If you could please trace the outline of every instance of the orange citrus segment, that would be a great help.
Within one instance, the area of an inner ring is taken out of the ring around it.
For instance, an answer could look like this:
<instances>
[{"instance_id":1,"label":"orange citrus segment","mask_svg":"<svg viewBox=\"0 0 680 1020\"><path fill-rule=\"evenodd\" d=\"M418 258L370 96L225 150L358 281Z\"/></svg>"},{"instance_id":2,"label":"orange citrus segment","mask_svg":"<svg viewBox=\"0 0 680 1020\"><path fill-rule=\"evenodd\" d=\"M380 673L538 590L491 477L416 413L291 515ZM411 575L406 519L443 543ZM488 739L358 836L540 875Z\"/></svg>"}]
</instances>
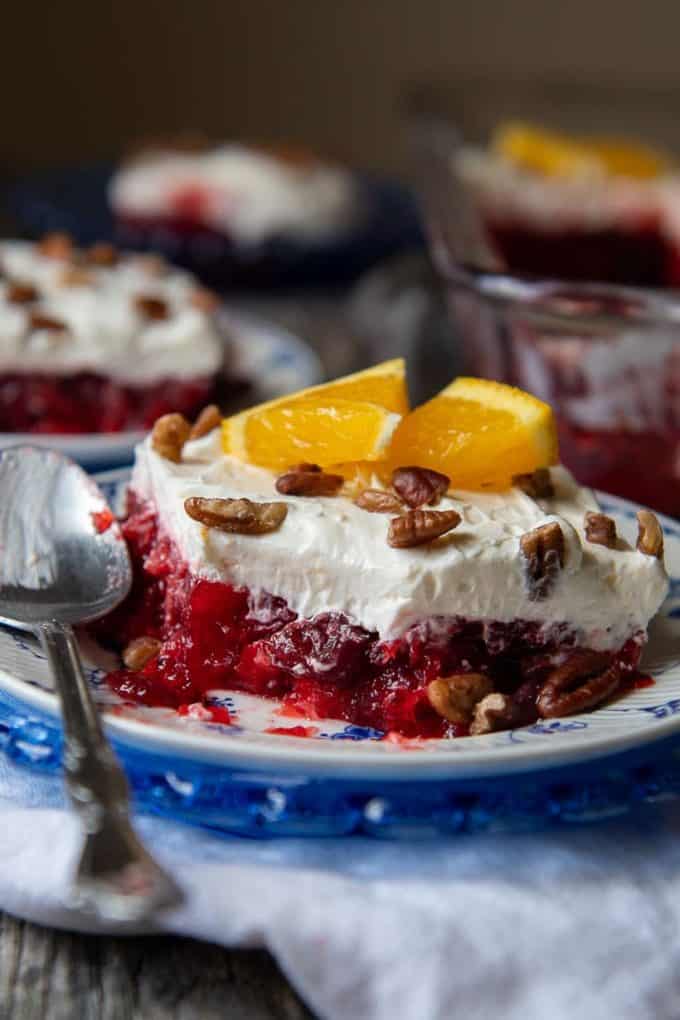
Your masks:
<instances>
[{"instance_id":1,"label":"orange citrus segment","mask_svg":"<svg viewBox=\"0 0 680 1020\"><path fill-rule=\"evenodd\" d=\"M400 417L380 406L363 401L327 397L323 395L270 406L253 413L236 416L231 421L229 432L229 453L245 461L277 472L301 461L316 463L324 467L342 460L376 460L384 455Z\"/></svg>"},{"instance_id":2,"label":"orange citrus segment","mask_svg":"<svg viewBox=\"0 0 680 1020\"><path fill-rule=\"evenodd\" d=\"M654 178L667 171L671 164L665 155L645 145L618 139L592 138L578 138L546 130L521 122L510 122L499 127L492 140L492 149L505 160L540 174L551 176L577 176L590 173L596 173L640 179Z\"/></svg>"},{"instance_id":3,"label":"orange citrus segment","mask_svg":"<svg viewBox=\"0 0 680 1020\"><path fill-rule=\"evenodd\" d=\"M556 462L558 453L556 425L551 408L533 396L513 387L485 380L460 377L434 398L405 417L395 431L388 455L391 467L415 465L434 469L450 476L452 488L473 490L488 489L499 491L509 487L513 475L528 472Z\"/></svg>"},{"instance_id":4,"label":"orange citrus segment","mask_svg":"<svg viewBox=\"0 0 680 1020\"><path fill-rule=\"evenodd\" d=\"M406 384L404 359L398 358L330 382L305 389L256 406L222 422L222 445L225 453L233 453L247 460L243 444L237 454L231 436L243 431L245 419L258 417L275 409L311 399L333 400L337 399L367 402L399 415L407 413L409 408ZM352 453L339 456L337 460L347 460L352 457Z\"/></svg>"}]
</instances>

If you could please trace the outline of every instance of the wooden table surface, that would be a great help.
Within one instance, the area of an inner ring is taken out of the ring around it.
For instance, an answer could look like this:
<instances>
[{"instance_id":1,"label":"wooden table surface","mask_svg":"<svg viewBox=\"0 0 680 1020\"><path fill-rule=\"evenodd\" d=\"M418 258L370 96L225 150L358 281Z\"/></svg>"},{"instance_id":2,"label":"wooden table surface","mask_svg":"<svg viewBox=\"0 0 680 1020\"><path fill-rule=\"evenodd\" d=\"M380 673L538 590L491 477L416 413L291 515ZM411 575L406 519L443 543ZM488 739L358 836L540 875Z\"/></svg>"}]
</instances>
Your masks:
<instances>
[{"instance_id":1,"label":"wooden table surface","mask_svg":"<svg viewBox=\"0 0 680 1020\"><path fill-rule=\"evenodd\" d=\"M42 928L0 914L0 1020L218 1020L307 1020L313 1018L267 952L250 950L231 951L192 940L172 937L121 938L74 935Z\"/></svg>"}]
</instances>

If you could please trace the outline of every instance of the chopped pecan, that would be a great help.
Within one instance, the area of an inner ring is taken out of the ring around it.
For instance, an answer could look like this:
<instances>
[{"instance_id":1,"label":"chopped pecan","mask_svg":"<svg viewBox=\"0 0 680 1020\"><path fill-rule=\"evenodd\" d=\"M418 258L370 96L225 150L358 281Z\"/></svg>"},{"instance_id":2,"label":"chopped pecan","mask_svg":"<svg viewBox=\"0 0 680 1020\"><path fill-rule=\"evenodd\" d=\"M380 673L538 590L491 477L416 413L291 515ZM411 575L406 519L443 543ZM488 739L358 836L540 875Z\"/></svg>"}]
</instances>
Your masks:
<instances>
[{"instance_id":1,"label":"chopped pecan","mask_svg":"<svg viewBox=\"0 0 680 1020\"><path fill-rule=\"evenodd\" d=\"M473 673L461 673L433 680L428 684L427 691L428 700L438 714L452 723L465 723L470 721L476 705L493 690L491 680L483 674Z\"/></svg>"},{"instance_id":2,"label":"chopped pecan","mask_svg":"<svg viewBox=\"0 0 680 1020\"><path fill-rule=\"evenodd\" d=\"M67 329L66 323L62 320L39 312L33 312L30 317L29 322L31 330L44 330L52 332L61 332Z\"/></svg>"},{"instance_id":3,"label":"chopped pecan","mask_svg":"<svg viewBox=\"0 0 680 1020\"><path fill-rule=\"evenodd\" d=\"M564 564L565 544L562 530L558 522L550 522L523 534L520 539L520 549L524 560L525 578L530 601L537 601L545 598L549 595L558 574Z\"/></svg>"},{"instance_id":4,"label":"chopped pecan","mask_svg":"<svg viewBox=\"0 0 680 1020\"><path fill-rule=\"evenodd\" d=\"M319 470L311 470L309 466L302 465L306 470L292 470L280 476L276 481L276 488L279 493L288 495L309 496L326 496L335 495L344 482L342 475L328 474ZM316 468L313 464L311 468Z\"/></svg>"},{"instance_id":5,"label":"chopped pecan","mask_svg":"<svg viewBox=\"0 0 680 1020\"><path fill-rule=\"evenodd\" d=\"M122 654L123 664L129 669L135 671L141 670L147 663L157 655L161 647L161 642L157 639L150 636L142 636L133 640L127 645Z\"/></svg>"},{"instance_id":6,"label":"chopped pecan","mask_svg":"<svg viewBox=\"0 0 680 1020\"><path fill-rule=\"evenodd\" d=\"M139 314L151 320L164 320L168 318L170 313L168 305L166 301L160 298L148 295L137 295L134 300L135 307Z\"/></svg>"},{"instance_id":7,"label":"chopped pecan","mask_svg":"<svg viewBox=\"0 0 680 1020\"><path fill-rule=\"evenodd\" d=\"M188 438L191 440L201 438L220 426L222 418L220 410L214 403L206 406L200 413L192 427Z\"/></svg>"},{"instance_id":8,"label":"chopped pecan","mask_svg":"<svg viewBox=\"0 0 680 1020\"><path fill-rule=\"evenodd\" d=\"M29 283L14 282L9 284L6 294L6 299L9 303L18 304L26 304L31 303L37 300L39 295L37 288Z\"/></svg>"},{"instance_id":9,"label":"chopped pecan","mask_svg":"<svg viewBox=\"0 0 680 1020\"><path fill-rule=\"evenodd\" d=\"M664 554L664 538L661 526L657 518L652 512L645 510L637 511L638 529L637 549L647 555L662 559Z\"/></svg>"},{"instance_id":10,"label":"chopped pecan","mask_svg":"<svg viewBox=\"0 0 680 1020\"><path fill-rule=\"evenodd\" d=\"M369 512L376 513L399 513L405 508L398 496L382 490L374 489L365 489L354 501L357 506Z\"/></svg>"},{"instance_id":11,"label":"chopped pecan","mask_svg":"<svg viewBox=\"0 0 680 1020\"><path fill-rule=\"evenodd\" d=\"M511 728L514 724L514 713L512 701L507 695L496 692L488 694L476 705L472 722L470 728L470 735L481 735Z\"/></svg>"},{"instance_id":12,"label":"chopped pecan","mask_svg":"<svg viewBox=\"0 0 680 1020\"><path fill-rule=\"evenodd\" d=\"M288 508L283 502L257 503L245 498L239 499L212 499L196 497L190 497L184 501L185 512L195 520L209 527L226 532L253 535L268 533L278 529L286 517Z\"/></svg>"},{"instance_id":13,"label":"chopped pecan","mask_svg":"<svg viewBox=\"0 0 680 1020\"><path fill-rule=\"evenodd\" d=\"M86 252L86 259L90 264L103 267L111 267L117 264L119 258L119 254L117 250L112 244L105 242L99 242L92 245Z\"/></svg>"},{"instance_id":14,"label":"chopped pecan","mask_svg":"<svg viewBox=\"0 0 680 1020\"><path fill-rule=\"evenodd\" d=\"M151 446L161 456L176 463L181 462L182 449L190 434L191 426L183 415L176 413L162 415L154 424L151 435Z\"/></svg>"},{"instance_id":15,"label":"chopped pecan","mask_svg":"<svg viewBox=\"0 0 680 1020\"><path fill-rule=\"evenodd\" d=\"M210 314L215 312L221 305L220 297L214 292L206 288L198 288L192 292L189 300L191 305L203 312Z\"/></svg>"},{"instance_id":16,"label":"chopped pecan","mask_svg":"<svg viewBox=\"0 0 680 1020\"><path fill-rule=\"evenodd\" d=\"M37 247L40 253L45 256L56 259L67 260L72 258L74 253L74 245L72 239L67 233L60 232L46 234L39 242Z\"/></svg>"},{"instance_id":17,"label":"chopped pecan","mask_svg":"<svg viewBox=\"0 0 680 1020\"><path fill-rule=\"evenodd\" d=\"M431 542L457 527L461 520L460 514L454 510L439 511L417 510L410 510L404 514L391 520L388 533L388 544L395 548L410 548Z\"/></svg>"},{"instance_id":18,"label":"chopped pecan","mask_svg":"<svg viewBox=\"0 0 680 1020\"><path fill-rule=\"evenodd\" d=\"M539 715L545 718L559 717L580 712L593 707L607 698L618 687L620 680L620 671L617 663L612 663L610 655L593 652L576 652L566 662L552 671L543 685L536 701Z\"/></svg>"},{"instance_id":19,"label":"chopped pecan","mask_svg":"<svg viewBox=\"0 0 680 1020\"><path fill-rule=\"evenodd\" d=\"M60 286L66 287L89 286L93 281L92 274L87 269L80 266L72 265L68 265L61 273L59 279Z\"/></svg>"},{"instance_id":20,"label":"chopped pecan","mask_svg":"<svg viewBox=\"0 0 680 1020\"><path fill-rule=\"evenodd\" d=\"M601 545L611 549L616 548L617 538L617 534L615 521L603 513L595 512L587 512L585 515L585 533L587 541L591 543Z\"/></svg>"},{"instance_id":21,"label":"chopped pecan","mask_svg":"<svg viewBox=\"0 0 680 1020\"><path fill-rule=\"evenodd\" d=\"M513 476L512 483L514 486L519 488L533 499L548 499L554 497L554 488L550 472L548 468L537 468L533 473L518 474Z\"/></svg>"},{"instance_id":22,"label":"chopped pecan","mask_svg":"<svg viewBox=\"0 0 680 1020\"><path fill-rule=\"evenodd\" d=\"M415 509L426 504L434 506L448 489L450 484L450 479L445 475L433 470L416 466L399 467L393 472L391 481L393 489L408 506Z\"/></svg>"}]
</instances>

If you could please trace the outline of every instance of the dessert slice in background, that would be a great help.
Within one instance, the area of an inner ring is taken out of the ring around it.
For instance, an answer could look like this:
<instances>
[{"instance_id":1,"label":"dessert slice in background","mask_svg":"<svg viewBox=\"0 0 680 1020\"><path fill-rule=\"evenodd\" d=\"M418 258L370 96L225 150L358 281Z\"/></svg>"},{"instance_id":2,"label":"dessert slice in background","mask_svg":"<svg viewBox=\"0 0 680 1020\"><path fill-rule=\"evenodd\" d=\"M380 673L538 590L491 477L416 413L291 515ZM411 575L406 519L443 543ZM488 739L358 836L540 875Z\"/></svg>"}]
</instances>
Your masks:
<instances>
[{"instance_id":1,"label":"dessert slice in background","mask_svg":"<svg viewBox=\"0 0 680 1020\"><path fill-rule=\"evenodd\" d=\"M45 433L113 432L150 426L159 415L175 409L192 416L215 397L217 380L223 368L225 345L212 316L219 302L189 274L174 270L161 257L125 255L109 244L99 244L80 251L66 235L49 235L36 244L23 241L0 241L0 432Z\"/></svg>"},{"instance_id":2,"label":"dessert slice in background","mask_svg":"<svg viewBox=\"0 0 680 1020\"><path fill-rule=\"evenodd\" d=\"M572 137L520 122L509 122L497 128L487 148L467 146L460 150L455 163L457 175L479 210L493 247L509 270L543 277L663 287L677 282L680 240L677 224L680 193L671 158L639 142L617 139Z\"/></svg>"},{"instance_id":3,"label":"dessert slice in background","mask_svg":"<svg viewBox=\"0 0 680 1020\"><path fill-rule=\"evenodd\" d=\"M632 683L649 623L667 590L661 529L652 514L641 512L636 549L616 533L616 525L556 461L555 427L549 407L526 393L480 380L459 380L433 401L411 413L403 404L403 364L393 362L255 409L217 426L213 419L190 436L191 425L178 414L162 417L137 452L124 528L135 566L135 584L127 604L100 625L99 636L123 650L124 668L108 677L111 685L128 700L185 709L216 689L236 689L280 700L284 715L336 718L407 736L459 736L485 733L594 708ZM335 419L343 425L331 442L327 424ZM364 424L382 415L384 428L372 431ZM259 440L269 430L269 449Z\"/></svg>"}]
</instances>

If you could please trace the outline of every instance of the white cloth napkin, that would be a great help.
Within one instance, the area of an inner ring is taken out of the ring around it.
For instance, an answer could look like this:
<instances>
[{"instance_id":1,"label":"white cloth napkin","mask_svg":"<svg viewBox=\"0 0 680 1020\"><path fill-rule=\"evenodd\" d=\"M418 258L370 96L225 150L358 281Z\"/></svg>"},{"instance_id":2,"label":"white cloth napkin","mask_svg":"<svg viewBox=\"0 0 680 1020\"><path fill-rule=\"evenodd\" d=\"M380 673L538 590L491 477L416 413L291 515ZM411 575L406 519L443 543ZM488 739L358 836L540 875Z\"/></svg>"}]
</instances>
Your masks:
<instances>
[{"instance_id":1,"label":"white cloth napkin","mask_svg":"<svg viewBox=\"0 0 680 1020\"><path fill-rule=\"evenodd\" d=\"M149 817L138 818L138 831L187 892L184 906L161 918L160 929L233 946L267 946L312 1009L328 1020L559 1020L666 1020L680 1015L680 807L665 802L610 823L527 835L464 836L435 842L392 843L361 839L254 841L223 837ZM89 930L62 900L78 843L77 822L64 806L60 779L37 776L0 758L0 908L50 926Z\"/></svg>"}]
</instances>

